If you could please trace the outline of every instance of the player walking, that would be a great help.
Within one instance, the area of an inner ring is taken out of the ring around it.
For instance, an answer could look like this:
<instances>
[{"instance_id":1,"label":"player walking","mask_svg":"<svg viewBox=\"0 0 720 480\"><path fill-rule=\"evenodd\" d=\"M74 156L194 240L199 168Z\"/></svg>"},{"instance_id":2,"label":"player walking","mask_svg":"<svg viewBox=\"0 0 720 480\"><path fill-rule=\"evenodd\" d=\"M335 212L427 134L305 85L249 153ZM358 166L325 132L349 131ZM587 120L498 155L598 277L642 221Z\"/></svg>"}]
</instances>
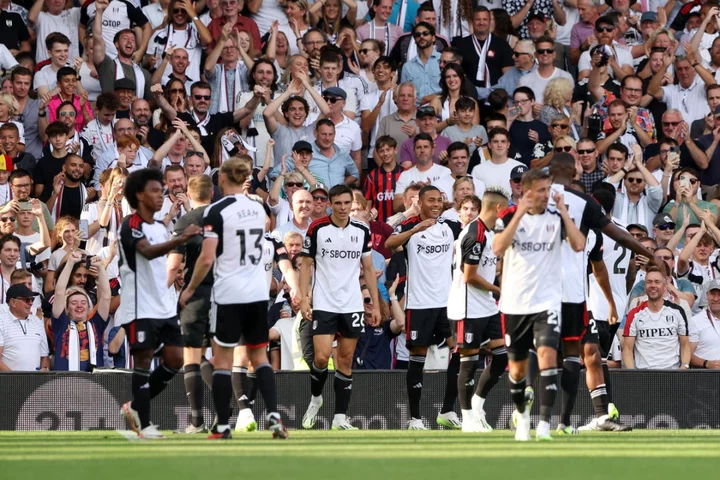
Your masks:
<instances>
[{"instance_id":1,"label":"player walking","mask_svg":"<svg viewBox=\"0 0 720 480\"><path fill-rule=\"evenodd\" d=\"M408 425L409 430L426 430L420 412L420 402L422 394L423 370L428 347L436 343L434 339L446 339L451 352L455 345L447 315L447 307L452 278L453 243L461 231L461 223L440 218L443 208L443 195L437 187L429 185L422 188L419 193L420 214L404 221L386 241L385 246L392 251L402 245L407 264L406 303L406 345L410 354L406 380L411 418ZM462 426L453 408L457 395L457 378L459 367L459 356L453 353L448 368L445 395L442 408L436 420L437 425L459 430Z\"/></svg>"},{"instance_id":2,"label":"player walking","mask_svg":"<svg viewBox=\"0 0 720 480\"><path fill-rule=\"evenodd\" d=\"M531 347L536 345L540 372L540 420L536 433L537 440L551 440L549 420L557 391L557 351L561 329L560 307L562 300L562 290L550 287L562 283L562 241L565 236L573 251L582 252L585 246L585 238L569 216L562 194L556 192L553 198L558 210L548 208L551 184L549 175L538 169L531 169L522 176L523 193L519 205L511 207L500 214L497 224L498 231L493 239L493 250L498 257L503 256L502 288L499 310L503 313L503 327L509 362L509 375L511 398L516 407L518 420L515 437L517 441L530 441L530 419L524 395L528 354Z\"/></svg>"},{"instance_id":3,"label":"player walking","mask_svg":"<svg viewBox=\"0 0 720 480\"><path fill-rule=\"evenodd\" d=\"M501 328L500 315L493 294L500 295L500 288L494 285L496 277L497 258L493 250L494 227L499 213L508 207L508 198L502 190L491 187L483 193L481 214L463 229L455 246L455 265L448 303L448 319L457 321L457 339L460 350L460 370L457 382L462 414L462 432L487 432L493 430L486 420L483 406L489 392L497 383L507 366L508 359ZM484 343L493 352L490 366L485 368L473 396L474 375L478 367L480 347Z\"/></svg>"},{"instance_id":4,"label":"player walking","mask_svg":"<svg viewBox=\"0 0 720 480\"><path fill-rule=\"evenodd\" d=\"M266 350L268 343L267 312L269 294L267 286L262 244L265 231L266 214L261 204L249 198L243 193L245 180L251 175L252 170L248 163L233 157L221 165L218 183L225 197L208 207L203 220L204 238L202 248L191 279L180 299L180 305L184 308L214 264L215 281L212 291L212 299L215 309L211 322L214 328L213 349L215 361L212 390L218 424L212 429L208 439L231 439L231 430L229 424L229 413L232 396L231 371L234 347L244 338L250 360L255 367L257 382L268 412L267 421L274 438L287 438L287 433L277 409L277 399L274 373L268 361Z\"/></svg>"},{"instance_id":5,"label":"player walking","mask_svg":"<svg viewBox=\"0 0 720 480\"><path fill-rule=\"evenodd\" d=\"M323 403L322 392L328 374L327 365L333 350L333 342L337 336L337 354L335 362L334 388L336 401L332 430L357 430L346 417L352 390L352 363L356 345L365 325L363 299L360 282L361 264L364 271L364 278L374 306L372 318L367 320L367 324L374 327L380 324L381 318L375 272L371 257L372 240L369 228L364 224L349 217L354 194L346 185L335 185L328 193L332 211L330 216L316 220L310 226L304 241L300 271L300 306L304 319L312 322L314 360L310 366L311 391L312 395L309 406L302 420L303 429L314 428L319 410ZM309 299L313 263L315 267L315 277L312 287L312 311Z\"/></svg>"},{"instance_id":6,"label":"player walking","mask_svg":"<svg viewBox=\"0 0 720 480\"><path fill-rule=\"evenodd\" d=\"M153 215L163 207L163 176L158 170L142 169L128 175L125 187L125 197L135 213L123 221L120 230L120 273L123 286L119 318L128 333L128 340L134 363L132 378L132 401L124 404L121 411L131 427L142 439L160 439L164 437L154 424L150 423L150 401L164 390L168 383L183 365L183 341L177 314L177 306L168 293L166 265L167 254L179 245L201 232L201 228L195 225L188 226L182 234L171 239L164 224L155 220ZM154 352L160 345L164 346L162 350L163 363L150 374L150 368Z\"/></svg>"}]
</instances>

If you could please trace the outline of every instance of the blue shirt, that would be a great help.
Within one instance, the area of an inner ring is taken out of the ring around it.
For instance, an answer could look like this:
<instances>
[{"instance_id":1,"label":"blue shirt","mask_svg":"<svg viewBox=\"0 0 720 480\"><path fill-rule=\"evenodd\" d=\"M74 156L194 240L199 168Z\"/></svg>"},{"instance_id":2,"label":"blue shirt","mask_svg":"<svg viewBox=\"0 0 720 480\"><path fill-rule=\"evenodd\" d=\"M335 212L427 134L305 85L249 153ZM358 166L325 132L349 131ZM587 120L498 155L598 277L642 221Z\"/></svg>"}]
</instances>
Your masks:
<instances>
[{"instance_id":1,"label":"blue shirt","mask_svg":"<svg viewBox=\"0 0 720 480\"><path fill-rule=\"evenodd\" d=\"M491 92L498 89L503 89L511 95L517 87L519 82L522 77L536 70L538 65L536 64L528 71L522 71L513 66L499 78L498 83L490 88L476 87L479 99L484 99L488 98Z\"/></svg>"},{"instance_id":2,"label":"blue shirt","mask_svg":"<svg viewBox=\"0 0 720 480\"><path fill-rule=\"evenodd\" d=\"M336 144L333 145L334 151L332 158L325 157L319 150L316 143L312 143L313 151L313 156L308 166L308 170L323 183L326 188L329 189L338 184L344 184L346 176L352 176L359 180L359 173L356 165L350 156L348 151L340 149ZM288 171L294 171L295 168L290 156L286 160L286 167Z\"/></svg>"},{"instance_id":3,"label":"blue shirt","mask_svg":"<svg viewBox=\"0 0 720 480\"><path fill-rule=\"evenodd\" d=\"M403 25L400 25L405 33L411 32L414 25L415 17L417 16L417 12L419 8L419 3L414 0L407 0L405 20ZM392 13L388 19L388 23L397 25L400 10L403 0L395 0L392 9ZM368 13L365 18L369 23L372 19Z\"/></svg>"},{"instance_id":4,"label":"blue shirt","mask_svg":"<svg viewBox=\"0 0 720 480\"><path fill-rule=\"evenodd\" d=\"M439 63L441 55L433 46L433 51L429 57L427 63L423 64L419 56L416 56L406 62L403 67L401 76L402 82L412 82L416 87L418 100L427 95L441 93L440 81L441 73Z\"/></svg>"}]
</instances>

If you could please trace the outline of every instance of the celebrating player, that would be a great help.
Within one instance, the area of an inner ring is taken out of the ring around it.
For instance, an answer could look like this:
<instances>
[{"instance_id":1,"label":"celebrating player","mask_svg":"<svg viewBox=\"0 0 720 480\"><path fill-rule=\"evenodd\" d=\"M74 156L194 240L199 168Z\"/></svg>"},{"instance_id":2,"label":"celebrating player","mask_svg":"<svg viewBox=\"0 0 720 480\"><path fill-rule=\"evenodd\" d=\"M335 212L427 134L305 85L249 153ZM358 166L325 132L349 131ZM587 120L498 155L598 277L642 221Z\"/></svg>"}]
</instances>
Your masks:
<instances>
[{"instance_id":1,"label":"celebrating player","mask_svg":"<svg viewBox=\"0 0 720 480\"><path fill-rule=\"evenodd\" d=\"M212 291L212 300L215 307L213 348L215 366L212 389L217 421L208 438L213 439L231 439L231 430L229 424L229 413L232 396L231 369L233 362L233 350L243 337L248 349L248 356L255 369L258 385L268 412L267 421L274 438L287 438L287 431L277 410L277 399L274 373L268 361L266 350L268 343L267 313L269 296L266 278L262 242L265 232L266 213L260 203L247 197L243 192L246 179L252 174L251 166L239 158L232 158L221 165L218 183L224 195L222 199L208 207L203 220L204 238L201 252L196 264L191 280L180 298L180 305L185 307L214 264L215 280Z\"/></svg>"},{"instance_id":2,"label":"celebrating player","mask_svg":"<svg viewBox=\"0 0 720 480\"><path fill-rule=\"evenodd\" d=\"M493 241L493 251L498 256L503 256L502 287L500 302L509 363L510 393L518 415L515 440L530 441L530 419L524 395L528 353L534 342L537 350L540 373L540 420L536 433L537 440L551 440L549 420L557 391L557 351L561 330L560 310L562 299L562 289L552 287L562 285L562 240L565 236L573 251L582 252L585 245L585 238L569 216L562 194L557 192L552 196L558 210L547 209L551 185L549 175L538 169L531 169L522 176L523 196L519 204L502 212L496 226L498 230Z\"/></svg>"},{"instance_id":3,"label":"celebrating player","mask_svg":"<svg viewBox=\"0 0 720 480\"><path fill-rule=\"evenodd\" d=\"M457 339L460 350L460 372L457 380L462 414L462 431L467 432L490 432L493 428L487 423L483 406L489 392L497 383L507 366L507 352L503 338L499 313L493 294L500 295L500 288L494 285L496 275L497 259L492 248L495 224L499 213L508 207L508 198L502 190L490 186L485 192L482 199L482 207L479 217L468 224L461 233L455 248L455 271L448 304L448 318L457 321ZM479 359L479 349L485 342L492 353L491 365L484 369L474 395L472 389Z\"/></svg>"},{"instance_id":4,"label":"celebrating player","mask_svg":"<svg viewBox=\"0 0 720 480\"><path fill-rule=\"evenodd\" d=\"M177 316L177 306L167 291L166 256L170 251L202 231L200 227L195 225L188 226L182 234L169 240L167 230L164 224L153 219L154 214L161 209L163 202L163 176L159 171L144 169L133 172L128 176L125 187L125 197L130 205L136 212L122 223L120 231L120 271L123 288L121 296L120 324L125 326L134 363L132 378L132 401L124 404L121 411L134 431L142 438L149 439L165 438L155 425L150 423L150 401L165 389L168 383L183 365L182 337ZM162 350L163 363L150 374L150 367L154 352L160 345L164 346Z\"/></svg>"},{"instance_id":5,"label":"celebrating player","mask_svg":"<svg viewBox=\"0 0 720 480\"><path fill-rule=\"evenodd\" d=\"M360 266L362 265L366 284L374 306L372 318L367 319L367 325L374 327L380 324L381 318L375 271L372 263L371 252L372 241L370 231L366 225L349 217L353 199L353 191L345 185L335 185L328 193L332 211L330 216L314 221L310 226L304 241L300 271L300 307L305 321L312 321L314 360L310 366L311 392L311 401L302 421L303 428L312 429L316 423L317 415L323 403L322 392L328 374L327 365L333 350L333 342L338 335L335 363L334 389L336 400L332 430L357 430L346 418L352 389L352 363L357 341L363 330L365 322L363 300L360 281ZM312 312L310 308L310 288L313 263L315 267L315 277L312 288Z\"/></svg>"},{"instance_id":6,"label":"celebrating player","mask_svg":"<svg viewBox=\"0 0 720 480\"><path fill-rule=\"evenodd\" d=\"M409 430L426 430L420 412L420 403L422 392L423 370L428 347L435 343L434 338L446 339L451 350L455 345L447 315L447 306L452 277L453 243L461 231L461 223L440 218L443 208L443 195L437 187L428 184L419 191L420 214L404 221L386 241L385 246L392 250L402 246L407 263L406 302L406 345L410 353L408 370L406 378L411 418L408 425ZM462 425L453 409L457 394L457 376L459 368L459 355L453 354L447 370L447 379L443 406L436 420L439 425L458 430Z\"/></svg>"}]
</instances>

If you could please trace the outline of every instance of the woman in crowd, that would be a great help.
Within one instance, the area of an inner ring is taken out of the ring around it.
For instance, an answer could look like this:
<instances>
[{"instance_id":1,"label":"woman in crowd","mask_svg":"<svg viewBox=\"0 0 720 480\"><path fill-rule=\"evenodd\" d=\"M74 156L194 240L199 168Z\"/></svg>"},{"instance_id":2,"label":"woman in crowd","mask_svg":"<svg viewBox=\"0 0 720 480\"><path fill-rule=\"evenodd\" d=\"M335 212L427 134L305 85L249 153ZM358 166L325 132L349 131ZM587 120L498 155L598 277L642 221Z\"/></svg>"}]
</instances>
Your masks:
<instances>
[{"instance_id":1,"label":"woman in crowd","mask_svg":"<svg viewBox=\"0 0 720 480\"><path fill-rule=\"evenodd\" d=\"M343 25L352 27L355 23L357 11L357 3L353 0L327 0L323 1L317 1L313 3L309 10L311 23L326 34L329 42L335 42L338 38L340 30ZM344 17L342 16L343 4L347 6L347 13Z\"/></svg>"},{"instance_id":2,"label":"woman in crowd","mask_svg":"<svg viewBox=\"0 0 720 480\"><path fill-rule=\"evenodd\" d=\"M550 81L544 91L544 104L540 111L540 120L547 125L551 125L553 117L559 114L567 116L570 120L570 128L569 133L577 142L581 137L582 129L581 125L582 121L582 102L572 103L573 89L573 85L571 81L565 78L555 78Z\"/></svg>"},{"instance_id":3,"label":"woman in crowd","mask_svg":"<svg viewBox=\"0 0 720 480\"><path fill-rule=\"evenodd\" d=\"M281 25L277 28L284 33L287 37L291 54L294 55L302 52L302 39L304 35L310 28L307 2L304 0L288 0L285 7L285 11L289 25Z\"/></svg>"},{"instance_id":4,"label":"woman in crowd","mask_svg":"<svg viewBox=\"0 0 720 480\"><path fill-rule=\"evenodd\" d=\"M290 50L287 36L283 32L279 31L279 24L276 20L269 31L269 37L267 42L264 47L265 58L273 61L278 75L282 78L290 57Z\"/></svg>"},{"instance_id":5,"label":"woman in crowd","mask_svg":"<svg viewBox=\"0 0 720 480\"><path fill-rule=\"evenodd\" d=\"M454 181L452 189L453 191L453 204L452 208L445 210L442 215L445 218L456 221L461 221L460 214L463 200L467 198L475 195L475 188L474 183L471 177L467 176L458 178Z\"/></svg>"},{"instance_id":6,"label":"woman in crowd","mask_svg":"<svg viewBox=\"0 0 720 480\"><path fill-rule=\"evenodd\" d=\"M25 143L23 123L11 119L17 115L16 108L12 94L4 92L0 93L0 126L1 126L9 122L14 124L18 127L19 133L19 137L18 150L22 152L25 150Z\"/></svg>"},{"instance_id":7,"label":"woman in crowd","mask_svg":"<svg viewBox=\"0 0 720 480\"><path fill-rule=\"evenodd\" d=\"M91 107L94 107L98 95L102 92L97 71L93 61L92 62L95 41L92 34L86 35L82 58L82 63L78 72L80 79L82 89L87 93L87 97Z\"/></svg>"},{"instance_id":8,"label":"woman in crowd","mask_svg":"<svg viewBox=\"0 0 720 480\"><path fill-rule=\"evenodd\" d=\"M465 80L465 73L462 67L458 64L451 63L446 66L441 75L440 85L442 93L434 99L432 105L439 114L441 119L436 128L438 132L442 131L445 127L457 123L455 103L460 97L466 96L477 100L477 93L474 88L470 89L464 88ZM475 115L473 119L473 124L480 124L480 113L477 104L475 107Z\"/></svg>"},{"instance_id":9,"label":"woman in crowd","mask_svg":"<svg viewBox=\"0 0 720 480\"><path fill-rule=\"evenodd\" d=\"M48 263L48 272L45 278L44 292L49 295L53 290L55 286L56 273L60 265L71 251L79 250L79 246L82 240L80 235L78 219L68 216L63 216L57 220L54 230L54 236L61 245L53 252Z\"/></svg>"},{"instance_id":10,"label":"woman in crowd","mask_svg":"<svg viewBox=\"0 0 720 480\"><path fill-rule=\"evenodd\" d=\"M511 48L513 48L519 39L516 34L516 30L513 27L509 13L504 9L499 8L490 10L491 18L490 29L493 35L503 39L508 43Z\"/></svg>"},{"instance_id":11,"label":"woman in crowd","mask_svg":"<svg viewBox=\"0 0 720 480\"><path fill-rule=\"evenodd\" d=\"M560 152L570 153L577 160L577 143L574 138L569 135L562 135L556 139L553 145L553 149L554 153L562 153Z\"/></svg>"},{"instance_id":12,"label":"woman in crowd","mask_svg":"<svg viewBox=\"0 0 720 480\"><path fill-rule=\"evenodd\" d=\"M178 79L170 79L163 89L163 96L179 115L188 111L188 103L187 94L184 83ZM161 109L157 108L153 113L153 126L157 129L163 132L166 132L169 124Z\"/></svg>"}]
</instances>

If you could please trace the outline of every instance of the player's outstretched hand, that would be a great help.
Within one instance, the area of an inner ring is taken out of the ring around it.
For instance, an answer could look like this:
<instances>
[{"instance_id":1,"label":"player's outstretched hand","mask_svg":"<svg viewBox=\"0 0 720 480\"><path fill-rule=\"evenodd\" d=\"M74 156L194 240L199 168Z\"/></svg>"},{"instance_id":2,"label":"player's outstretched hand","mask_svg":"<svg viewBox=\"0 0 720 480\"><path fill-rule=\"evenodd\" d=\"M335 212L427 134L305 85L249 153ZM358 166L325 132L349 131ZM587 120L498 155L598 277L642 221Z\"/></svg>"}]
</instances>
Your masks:
<instances>
[{"instance_id":1,"label":"player's outstretched hand","mask_svg":"<svg viewBox=\"0 0 720 480\"><path fill-rule=\"evenodd\" d=\"M200 226L196 225L190 225L184 230L180 237L181 237L182 241L185 242L195 235L198 235L202 233L202 229Z\"/></svg>"}]
</instances>

